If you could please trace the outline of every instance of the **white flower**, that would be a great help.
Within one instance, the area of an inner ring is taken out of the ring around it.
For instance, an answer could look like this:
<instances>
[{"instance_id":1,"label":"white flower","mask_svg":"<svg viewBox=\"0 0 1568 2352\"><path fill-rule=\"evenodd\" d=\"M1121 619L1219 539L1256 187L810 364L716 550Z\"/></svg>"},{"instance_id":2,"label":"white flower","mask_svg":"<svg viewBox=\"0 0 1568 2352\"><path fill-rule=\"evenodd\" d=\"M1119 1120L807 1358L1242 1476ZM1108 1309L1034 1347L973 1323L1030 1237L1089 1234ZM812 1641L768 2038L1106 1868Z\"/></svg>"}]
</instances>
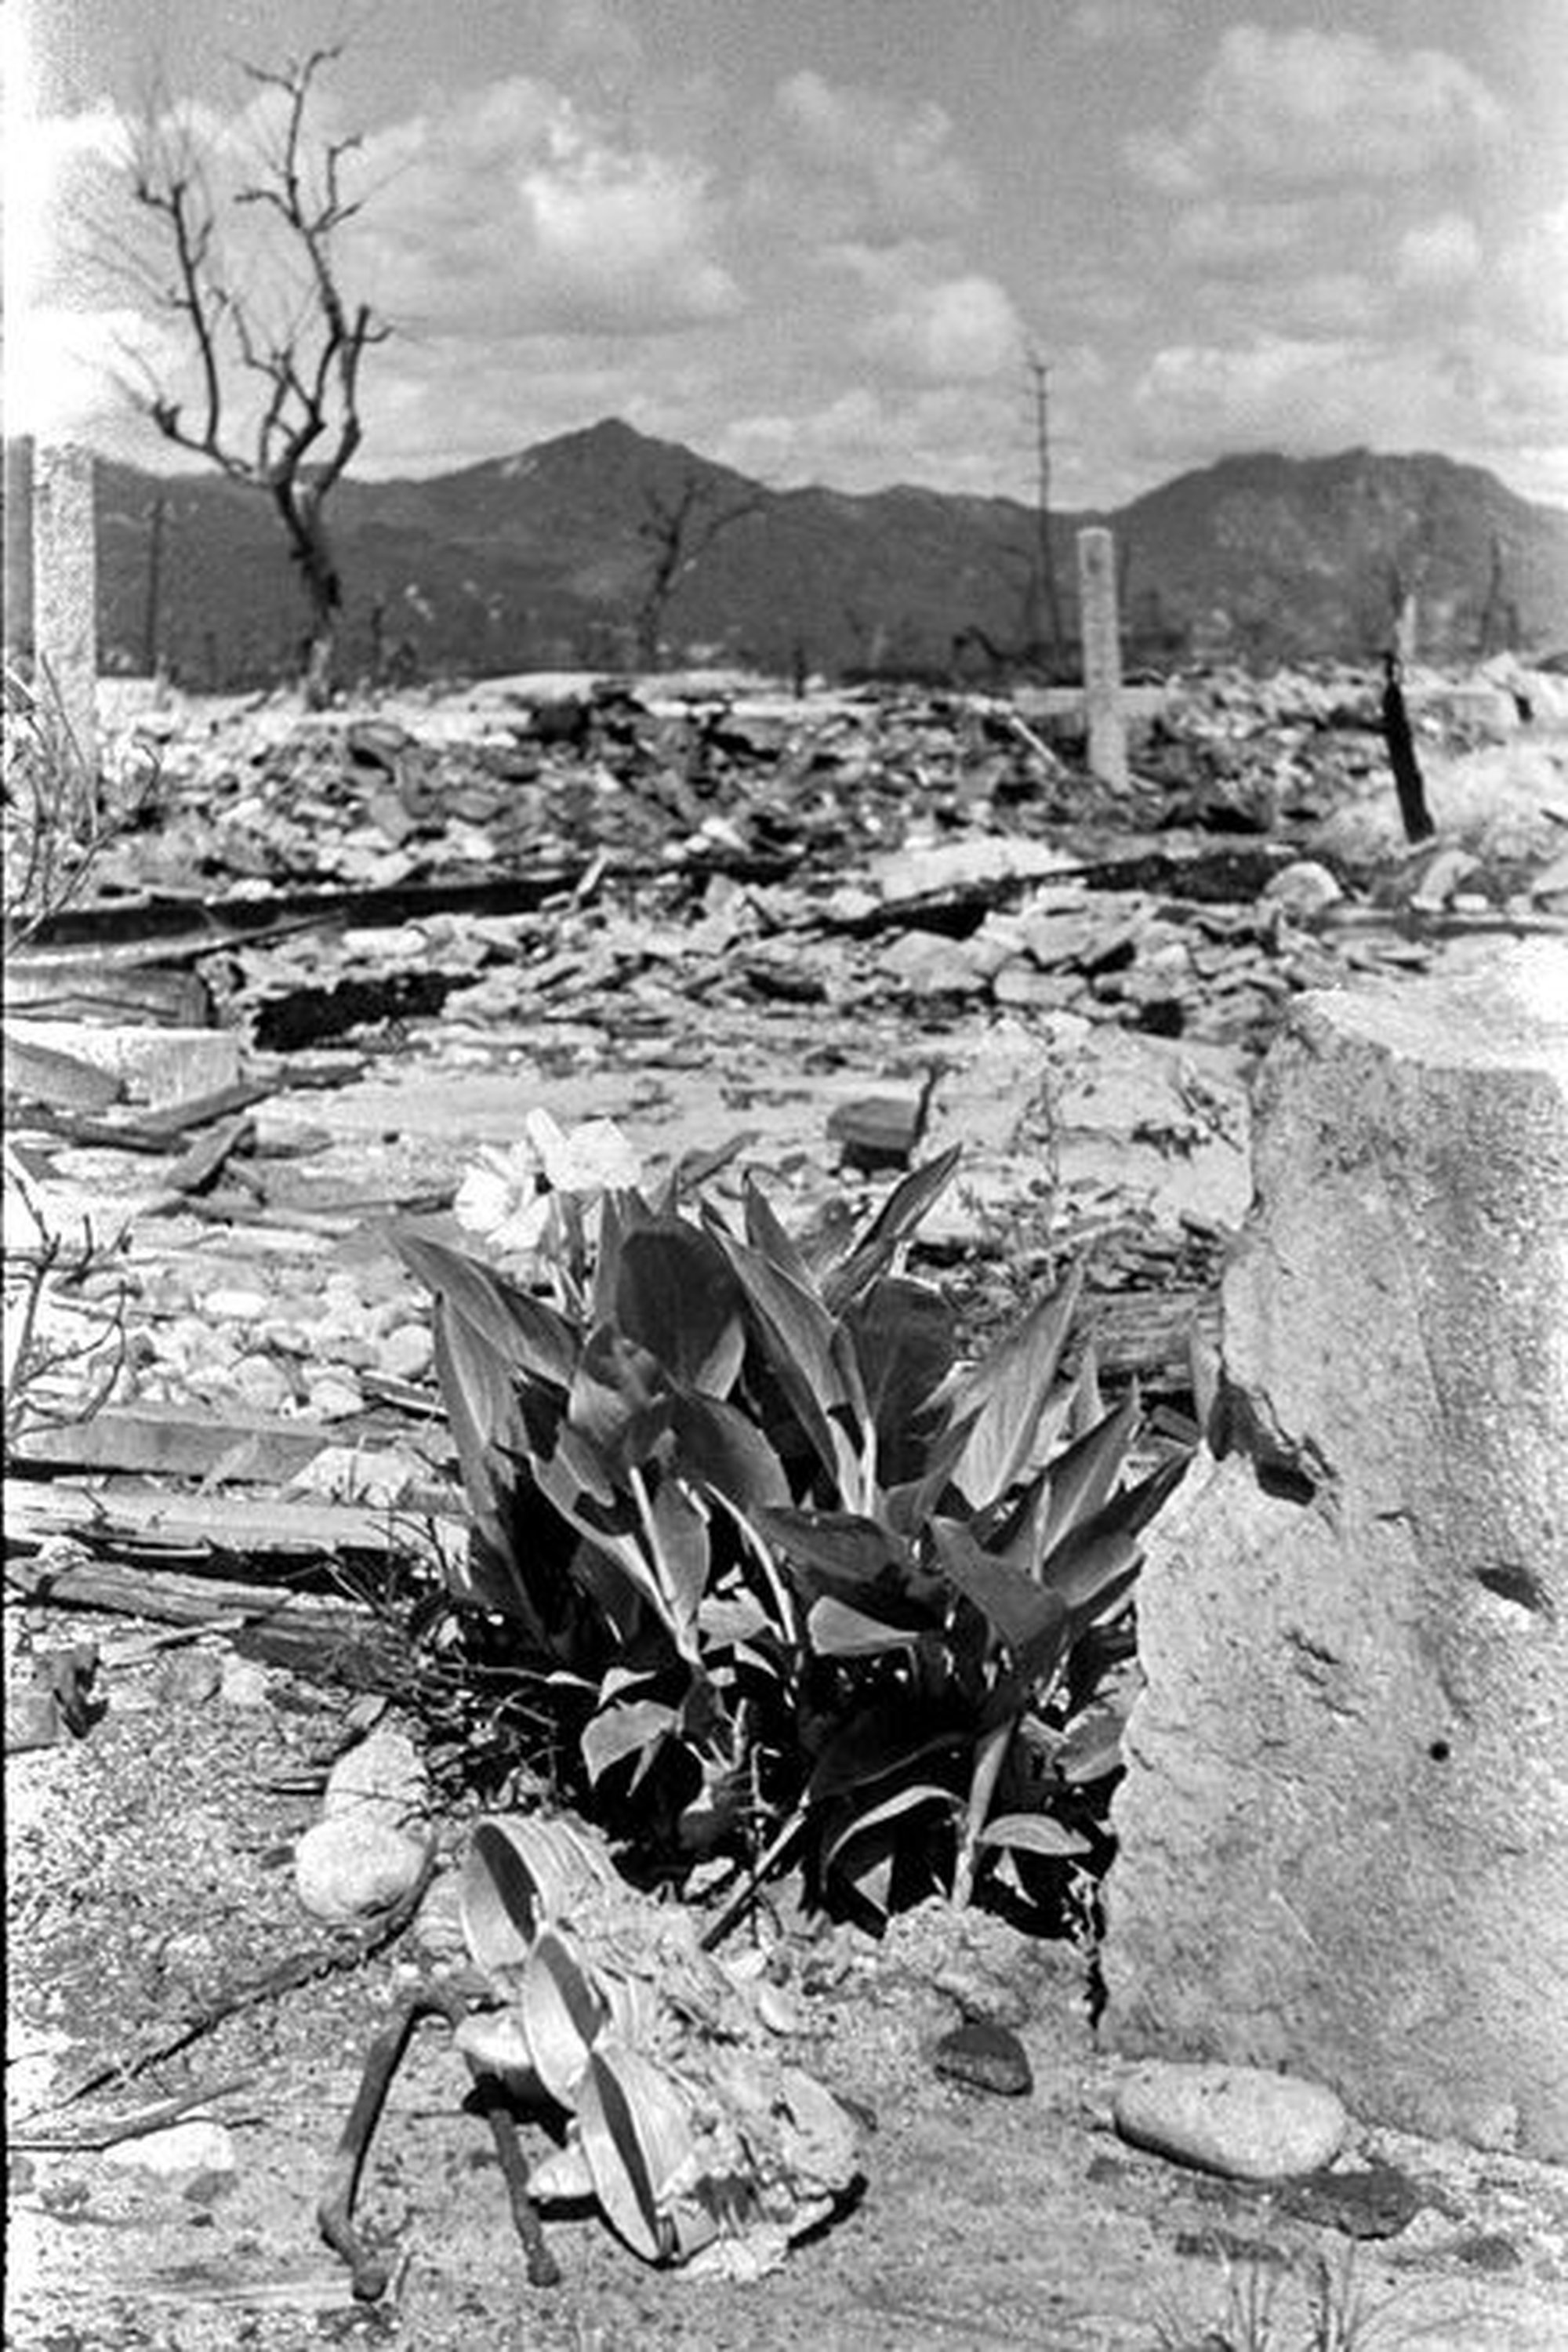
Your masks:
<instances>
[{"instance_id":1,"label":"white flower","mask_svg":"<svg viewBox=\"0 0 1568 2352\"><path fill-rule=\"evenodd\" d=\"M565 1133L548 1111L540 1108L530 1114L524 1125L548 1183L555 1190L580 1195L597 1194L606 1191L636 1189L641 1179L640 1162L631 1145L612 1121L602 1118L586 1121Z\"/></svg>"},{"instance_id":2,"label":"white flower","mask_svg":"<svg viewBox=\"0 0 1568 2352\"><path fill-rule=\"evenodd\" d=\"M563 1195L592 1204L607 1191L636 1188L642 1173L636 1153L614 1123L605 1119L588 1121L567 1131L542 1107L527 1115L524 1136L508 1147L484 1146L458 1188L454 1205L458 1221L503 1252L530 1253L539 1249L550 1227L555 1196Z\"/></svg>"}]
</instances>

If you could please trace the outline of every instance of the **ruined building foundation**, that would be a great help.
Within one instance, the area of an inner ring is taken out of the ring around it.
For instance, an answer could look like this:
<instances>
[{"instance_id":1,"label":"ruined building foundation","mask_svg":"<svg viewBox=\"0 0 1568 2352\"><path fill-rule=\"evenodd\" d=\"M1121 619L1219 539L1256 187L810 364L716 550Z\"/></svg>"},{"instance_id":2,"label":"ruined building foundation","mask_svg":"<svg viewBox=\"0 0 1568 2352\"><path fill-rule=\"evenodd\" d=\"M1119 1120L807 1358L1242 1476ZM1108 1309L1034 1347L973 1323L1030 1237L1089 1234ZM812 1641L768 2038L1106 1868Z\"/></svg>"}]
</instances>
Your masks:
<instances>
[{"instance_id":1,"label":"ruined building foundation","mask_svg":"<svg viewBox=\"0 0 1568 2352\"><path fill-rule=\"evenodd\" d=\"M1130 1725L1128 1772L1114 1806L1121 1851L1108 1880L1105 2036L1114 2049L1276 2065L1330 2084L1362 2119L1568 2162L1568 949L1537 941L1505 950L1474 976L1305 998L1262 1073L1252 1210L1224 1286L1222 1391L1212 1438L1153 1534L1140 1590L1140 1647L1147 1684Z\"/></svg>"}]
</instances>

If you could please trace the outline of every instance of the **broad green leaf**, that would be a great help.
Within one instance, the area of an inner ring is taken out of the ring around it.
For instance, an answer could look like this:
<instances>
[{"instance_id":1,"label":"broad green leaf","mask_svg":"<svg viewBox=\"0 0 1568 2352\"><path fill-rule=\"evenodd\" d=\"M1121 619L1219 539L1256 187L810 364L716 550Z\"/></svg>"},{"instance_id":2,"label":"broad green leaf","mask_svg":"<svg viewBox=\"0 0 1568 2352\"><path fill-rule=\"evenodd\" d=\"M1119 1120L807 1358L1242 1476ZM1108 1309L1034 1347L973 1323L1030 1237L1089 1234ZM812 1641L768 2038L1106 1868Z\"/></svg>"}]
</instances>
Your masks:
<instances>
[{"instance_id":1,"label":"broad green leaf","mask_svg":"<svg viewBox=\"0 0 1568 2352\"><path fill-rule=\"evenodd\" d=\"M1016 1657L1030 1652L1064 1628L1069 1612L1060 1593L1042 1586L1023 1571L982 1550L960 1524L938 1519L931 1526L942 1570L984 1616L998 1639Z\"/></svg>"},{"instance_id":2,"label":"broad green leaf","mask_svg":"<svg viewBox=\"0 0 1568 2352\"><path fill-rule=\"evenodd\" d=\"M1116 1591L1131 1581L1142 1556L1142 1534L1186 1472L1188 1465L1184 1456L1163 1465L1137 1485L1117 1496L1091 1517L1073 1528L1046 1557L1041 1571L1042 1584L1058 1595L1076 1620L1106 1605Z\"/></svg>"},{"instance_id":3,"label":"broad green leaf","mask_svg":"<svg viewBox=\"0 0 1568 2352\"><path fill-rule=\"evenodd\" d=\"M675 1463L689 1478L717 1492L742 1512L752 1517L769 1505L787 1505L790 1488L784 1469L765 1435L742 1411L716 1398L681 1391L670 1400L670 1420L676 1444Z\"/></svg>"},{"instance_id":4,"label":"broad green leaf","mask_svg":"<svg viewBox=\"0 0 1568 2352\"><path fill-rule=\"evenodd\" d=\"M856 1811L852 1820L834 1836L825 1849L824 1859L830 1866L837 1864L847 1847L859 1839L926 1807L934 1806L952 1815L957 1811L958 1801L952 1790L937 1783L919 1781L907 1784L888 1796Z\"/></svg>"},{"instance_id":5,"label":"broad green leaf","mask_svg":"<svg viewBox=\"0 0 1568 2352\"><path fill-rule=\"evenodd\" d=\"M591 1781L596 1784L606 1772L631 1755L642 1759L633 1780L634 1788L651 1764L662 1741L675 1730L679 1719L677 1709L663 1702L647 1699L616 1703L595 1715L584 1727L581 1737L581 1752Z\"/></svg>"},{"instance_id":6,"label":"broad green leaf","mask_svg":"<svg viewBox=\"0 0 1568 2352\"><path fill-rule=\"evenodd\" d=\"M668 1419L668 1387L657 1358L608 1325L594 1329L582 1351L571 1386L568 1411L569 1424L603 1457L606 1465L623 1472L627 1464L647 1460Z\"/></svg>"},{"instance_id":7,"label":"broad green leaf","mask_svg":"<svg viewBox=\"0 0 1568 2352\"><path fill-rule=\"evenodd\" d=\"M642 1517L645 1540L651 1556L668 1623L682 1654L694 1661L698 1654L697 1622L699 1606L706 1585L710 1554L708 1524L673 1475L661 1476L649 1502L645 1480L634 1470L633 1486Z\"/></svg>"},{"instance_id":8,"label":"broad green leaf","mask_svg":"<svg viewBox=\"0 0 1568 2352\"><path fill-rule=\"evenodd\" d=\"M563 1386L569 1386L577 1360L578 1340L570 1324L552 1308L492 1269L425 1234L395 1226L392 1238L398 1252L416 1276L439 1297L453 1318L466 1325L510 1366Z\"/></svg>"},{"instance_id":9,"label":"broad green leaf","mask_svg":"<svg viewBox=\"0 0 1568 2352\"><path fill-rule=\"evenodd\" d=\"M1040 1813L1016 1813L994 1818L985 1827L976 1841L981 1847L1021 1850L1053 1858L1075 1857L1091 1851L1090 1842L1048 1815Z\"/></svg>"},{"instance_id":10,"label":"broad green leaf","mask_svg":"<svg viewBox=\"0 0 1568 2352\"><path fill-rule=\"evenodd\" d=\"M921 1731L910 1706L889 1701L879 1701L861 1706L835 1727L816 1758L809 1780L809 1791L814 1802L870 1785L927 1757L966 1745L966 1734L952 1726Z\"/></svg>"},{"instance_id":11,"label":"broad green leaf","mask_svg":"<svg viewBox=\"0 0 1568 2352\"><path fill-rule=\"evenodd\" d=\"M839 1581L856 1584L874 1582L890 1569L907 1569L910 1554L898 1538L873 1519L849 1512L818 1512L787 1507L767 1507L758 1514L757 1523L764 1534L774 1539L795 1569L826 1573Z\"/></svg>"},{"instance_id":12,"label":"broad green leaf","mask_svg":"<svg viewBox=\"0 0 1568 2352\"><path fill-rule=\"evenodd\" d=\"M1087 1786L1105 1778L1119 1769L1122 1760L1122 1738L1131 1705L1125 1700L1100 1700L1090 1705L1069 1723L1054 1757L1054 1768L1058 1779L1071 1786Z\"/></svg>"},{"instance_id":13,"label":"broad green leaf","mask_svg":"<svg viewBox=\"0 0 1568 2352\"><path fill-rule=\"evenodd\" d=\"M1048 1476L1048 1506L1042 1532L1043 1551L1049 1553L1070 1529L1092 1517L1108 1501L1125 1464L1139 1420L1139 1402L1135 1390L1122 1402L1051 1461Z\"/></svg>"},{"instance_id":14,"label":"broad green leaf","mask_svg":"<svg viewBox=\"0 0 1568 2352\"><path fill-rule=\"evenodd\" d=\"M620 1332L655 1356L673 1380L682 1387L721 1397L727 1394L739 1370L745 1345L742 1295L733 1272L720 1245L700 1228L676 1217L647 1223L623 1238L614 1317Z\"/></svg>"},{"instance_id":15,"label":"broad green leaf","mask_svg":"<svg viewBox=\"0 0 1568 2352\"><path fill-rule=\"evenodd\" d=\"M764 1353L789 1403L837 1491L847 1500L856 1497L861 1482L858 1449L837 1415L847 1411L851 1402L843 1366L834 1350L834 1326L819 1300L761 1253L731 1239L724 1246L747 1296Z\"/></svg>"},{"instance_id":16,"label":"broad green leaf","mask_svg":"<svg viewBox=\"0 0 1568 2352\"><path fill-rule=\"evenodd\" d=\"M1002 1342L993 1354L956 1384L952 1405L955 1417L981 1408L954 1475L954 1482L974 1507L985 1507L1043 1463L1056 1433L1044 1433L1042 1425L1081 1289L1082 1268L1076 1266L1054 1294L1036 1306L1018 1330Z\"/></svg>"},{"instance_id":17,"label":"broad green leaf","mask_svg":"<svg viewBox=\"0 0 1568 2352\"><path fill-rule=\"evenodd\" d=\"M815 1292L814 1276L798 1246L779 1220L763 1191L748 1178L743 1190L743 1213L746 1242L792 1282L810 1294Z\"/></svg>"},{"instance_id":18,"label":"broad green leaf","mask_svg":"<svg viewBox=\"0 0 1568 2352\"><path fill-rule=\"evenodd\" d=\"M900 1245L913 1233L950 1181L962 1154L962 1146L955 1144L933 1160L911 1171L894 1188L866 1231L855 1242L841 1264L822 1277L822 1293L830 1312L839 1315L888 1267Z\"/></svg>"},{"instance_id":19,"label":"broad green leaf","mask_svg":"<svg viewBox=\"0 0 1568 2352\"><path fill-rule=\"evenodd\" d=\"M507 1441L515 1448L522 1434L511 1379L493 1349L478 1339L469 1326L453 1320L443 1301L437 1303L434 1322L434 1359L470 1515L471 1531L461 1596L480 1606L496 1610L524 1629L526 1641L534 1648L553 1650L560 1612L543 1593L536 1593L513 1541L517 1479Z\"/></svg>"},{"instance_id":20,"label":"broad green leaf","mask_svg":"<svg viewBox=\"0 0 1568 2352\"><path fill-rule=\"evenodd\" d=\"M885 1486L921 1475L930 1441L939 1424L932 1402L952 1370L955 1349L954 1315L947 1300L926 1285L890 1277L878 1281L846 1310L845 1322L852 1339L868 1413L878 1438L878 1480Z\"/></svg>"},{"instance_id":21,"label":"broad green leaf","mask_svg":"<svg viewBox=\"0 0 1568 2352\"><path fill-rule=\"evenodd\" d=\"M821 1656L855 1656L882 1654L892 1649L908 1649L918 1637L918 1629L895 1625L873 1616L828 1593L816 1600L807 1613L807 1630L813 1649Z\"/></svg>"}]
</instances>

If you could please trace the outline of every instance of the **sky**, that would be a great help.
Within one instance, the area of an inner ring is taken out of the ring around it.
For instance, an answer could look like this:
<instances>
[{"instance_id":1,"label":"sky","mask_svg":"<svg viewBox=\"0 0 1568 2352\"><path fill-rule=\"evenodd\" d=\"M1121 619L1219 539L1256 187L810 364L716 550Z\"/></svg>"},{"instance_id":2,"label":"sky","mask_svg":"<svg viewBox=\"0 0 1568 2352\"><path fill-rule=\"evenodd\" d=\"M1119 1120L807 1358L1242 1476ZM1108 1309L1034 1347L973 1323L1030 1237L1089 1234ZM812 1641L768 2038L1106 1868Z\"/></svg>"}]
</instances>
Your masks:
<instances>
[{"instance_id":1,"label":"sky","mask_svg":"<svg viewBox=\"0 0 1568 2352\"><path fill-rule=\"evenodd\" d=\"M900 481L976 494L1035 495L1041 381L1054 505L1110 507L1177 473L1239 450L1427 449L1487 466L1521 494L1568 506L1568 0L9 0L5 26L6 429L77 434L108 454L157 463L161 447L124 390L154 375L184 391L183 348L149 301L148 248L124 179L128 128L177 117L210 159L231 276L268 299L269 257L247 247L266 216L226 202L276 147L276 117L245 65L274 68L326 44L342 50L316 83L321 135L360 141L342 163L344 191L363 203L338 242L342 283L396 331L366 355L362 474L424 475L503 455L614 415L782 488L811 480L858 492Z\"/></svg>"}]
</instances>

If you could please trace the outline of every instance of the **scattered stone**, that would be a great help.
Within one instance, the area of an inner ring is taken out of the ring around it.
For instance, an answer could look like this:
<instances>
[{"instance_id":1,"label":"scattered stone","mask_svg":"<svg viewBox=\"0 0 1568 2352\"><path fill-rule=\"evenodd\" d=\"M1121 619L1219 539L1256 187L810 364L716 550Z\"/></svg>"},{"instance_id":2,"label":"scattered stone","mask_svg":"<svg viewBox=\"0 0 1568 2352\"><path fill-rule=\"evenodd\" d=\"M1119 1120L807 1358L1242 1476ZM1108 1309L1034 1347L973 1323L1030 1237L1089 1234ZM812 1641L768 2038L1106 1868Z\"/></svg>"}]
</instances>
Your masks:
<instances>
[{"instance_id":1,"label":"scattered stone","mask_svg":"<svg viewBox=\"0 0 1568 2352\"><path fill-rule=\"evenodd\" d=\"M886 983L904 992L923 997L963 998L981 995L987 985L968 952L966 944L931 932L913 930L898 935L881 952L879 959L879 977Z\"/></svg>"},{"instance_id":2,"label":"scattered stone","mask_svg":"<svg viewBox=\"0 0 1568 2352\"><path fill-rule=\"evenodd\" d=\"M935 2046L934 2062L937 2074L971 2088L1005 2095L1027 2095L1033 2089L1033 2075L1029 2059L1018 2037L1008 2028L987 2019L973 2019L945 2033Z\"/></svg>"},{"instance_id":3,"label":"scattered stone","mask_svg":"<svg viewBox=\"0 0 1568 2352\"><path fill-rule=\"evenodd\" d=\"M1310 919L1342 899L1344 894L1335 877L1321 861L1299 860L1283 868L1268 885L1263 895L1267 902L1282 907L1288 914L1301 919Z\"/></svg>"},{"instance_id":4,"label":"scattered stone","mask_svg":"<svg viewBox=\"0 0 1568 2352\"><path fill-rule=\"evenodd\" d=\"M258 1707L268 1704L268 1670L261 1662L233 1655L224 1660L219 1695L223 1704L237 1707Z\"/></svg>"},{"instance_id":5,"label":"scattered stone","mask_svg":"<svg viewBox=\"0 0 1568 2352\"><path fill-rule=\"evenodd\" d=\"M395 1828L405 1827L423 1811L426 1790L426 1769L412 1738L395 1727L382 1723L334 1764L328 1778L323 1802L324 1818L350 1814L379 1820Z\"/></svg>"},{"instance_id":6,"label":"scattered stone","mask_svg":"<svg viewBox=\"0 0 1568 2352\"><path fill-rule=\"evenodd\" d=\"M234 1366L228 1378L236 1396L249 1408L260 1413L276 1413L293 1401L294 1387L284 1369L268 1355L246 1355Z\"/></svg>"},{"instance_id":7,"label":"scattered stone","mask_svg":"<svg viewBox=\"0 0 1568 2352\"><path fill-rule=\"evenodd\" d=\"M146 2171L171 2181L232 2177L237 2171L237 2157L232 2135L226 2126L211 2119L187 2118L166 2128L119 2142L105 2152L107 2161L121 2168Z\"/></svg>"},{"instance_id":8,"label":"scattered stone","mask_svg":"<svg viewBox=\"0 0 1568 2352\"><path fill-rule=\"evenodd\" d=\"M224 1661L211 1650L191 1649L177 1653L164 1661L158 1676L159 1697L166 1704L201 1706L218 1693L224 1679Z\"/></svg>"},{"instance_id":9,"label":"scattered stone","mask_svg":"<svg viewBox=\"0 0 1568 2352\"><path fill-rule=\"evenodd\" d=\"M389 1907L411 1890L425 1865L426 1846L392 1825L377 1812L357 1810L332 1815L314 1824L300 1840L295 1857L296 1891L304 1908L331 1924L348 1924Z\"/></svg>"},{"instance_id":10,"label":"scattered stone","mask_svg":"<svg viewBox=\"0 0 1568 2352\"><path fill-rule=\"evenodd\" d=\"M35 1687L7 1685L5 1703L5 1751L8 1755L25 1753L56 1745L59 1732L58 1705L52 1692Z\"/></svg>"},{"instance_id":11,"label":"scattered stone","mask_svg":"<svg viewBox=\"0 0 1568 2352\"><path fill-rule=\"evenodd\" d=\"M409 1381L419 1381L430 1370L433 1360L433 1339L430 1329L421 1322L406 1322L390 1332L379 1346L380 1369L388 1377Z\"/></svg>"},{"instance_id":12,"label":"scattered stone","mask_svg":"<svg viewBox=\"0 0 1568 2352\"><path fill-rule=\"evenodd\" d=\"M308 1391L309 1408L312 1416L323 1422L355 1417L364 1412L364 1398L357 1383L345 1375L330 1373L310 1382Z\"/></svg>"},{"instance_id":13,"label":"scattered stone","mask_svg":"<svg viewBox=\"0 0 1568 2352\"><path fill-rule=\"evenodd\" d=\"M206 1295L203 1303L205 1312L219 1319L250 1322L259 1320L269 1313L271 1303L265 1293L242 1287L215 1289Z\"/></svg>"},{"instance_id":14,"label":"scattered stone","mask_svg":"<svg viewBox=\"0 0 1568 2352\"><path fill-rule=\"evenodd\" d=\"M1244 2180L1268 2180L1317 2170L1329 2163L1344 2141L1349 2121L1339 2097L1323 2086L1253 2067L1155 2063L1137 2070L1120 2089L1113 2107L1116 2128L1131 2143L1202 2170Z\"/></svg>"}]
</instances>

